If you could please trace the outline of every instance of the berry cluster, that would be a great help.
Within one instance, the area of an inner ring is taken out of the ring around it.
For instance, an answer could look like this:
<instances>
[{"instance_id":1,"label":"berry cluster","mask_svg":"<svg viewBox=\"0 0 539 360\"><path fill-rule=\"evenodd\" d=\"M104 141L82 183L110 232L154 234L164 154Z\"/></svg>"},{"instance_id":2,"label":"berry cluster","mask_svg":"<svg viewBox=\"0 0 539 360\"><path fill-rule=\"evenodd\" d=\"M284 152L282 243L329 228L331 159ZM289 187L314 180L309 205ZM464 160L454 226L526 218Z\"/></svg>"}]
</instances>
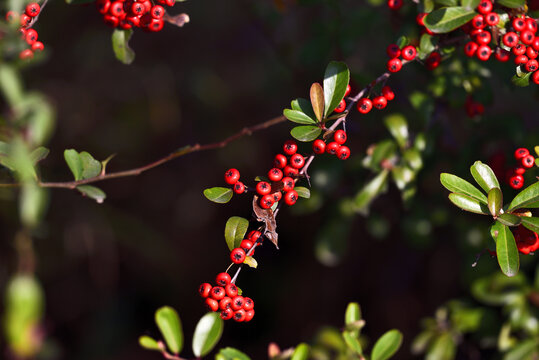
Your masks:
<instances>
[{"instance_id":1,"label":"berry cluster","mask_svg":"<svg viewBox=\"0 0 539 360\"><path fill-rule=\"evenodd\" d=\"M230 256L231 261L235 264L240 264L244 262L247 255L252 256L257 246L262 244L263 238L261 231L252 230L248 235L246 239L242 240L239 248L236 248L231 251Z\"/></svg>"},{"instance_id":2,"label":"berry cluster","mask_svg":"<svg viewBox=\"0 0 539 360\"><path fill-rule=\"evenodd\" d=\"M514 231L514 236L518 250L524 254L528 254L534 252L539 249L539 236L537 233L530 230L521 225Z\"/></svg>"},{"instance_id":3,"label":"berry cluster","mask_svg":"<svg viewBox=\"0 0 539 360\"><path fill-rule=\"evenodd\" d=\"M357 103L357 109L361 114L365 114L371 111L373 107L380 110L385 108L387 105L387 103L395 98L395 94L390 87L386 85L382 88L381 95L375 97L371 100L369 97L361 98ZM392 60L397 60L400 64L400 60L396 58Z\"/></svg>"},{"instance_id":4,"label":"berry cluster","mask_svg":"<svg viewBox=\"0 0 539 360\"><path fill-rule=\"evenodd\" d=\"M216 286L213 286L209 283L204 283L200 285L199 292L201 296L205 299L205 303L208 309L215 312L220 311L220 317L224 320L233 319L238 322L249 322L254 316L254 302L251 298L241 296L235 284L231 282L231 278L228 273L224 272L217 275L216 280Z\"/></svg>"},{"instance_id":5,"label":"berry cluster","mask_svg":"<svg viewBox=\"0 0 539 360\"><path fill-rule=\"evenodd\" d=\"M19 53L19 58L22 60L33 58L35 51L43 51L44 47L44 44L38 40L38 34L36 30L32 28L38 15L40 14L41 8L38 3L32 2L26 6L24 14L19 15L14 11L8 11L6 15L6 19L8 23L14 23L18 21L20 25L19 30L23 39L28 45L30 47L23 50Z\"/></svg>"},{"instance_id":6,"label":"berry cluster","mask_svg":"<svg viewBox=\"0 0 539 360\"><path fill-rule=\"evenodd\" d=\"M408 61L414 60L416 58L417 52L415 47L411 45L407 45L401 49L397 44L391 44L386 48L386 52L389 58L387 65L387 71L394 73L400 71L402 68L402 61L398 58L401 57L405 60Z\"/></svg>"},{"instance_id":7,"label":"berry cluster","mask_svg":"<svg viewBox=\"0 0 539 360\"><path fill-rule=\"evenodd\" d=\"M477 8L478 14L471 21L462 28L472 38L464 47L465 54L470 57L474 56L483 61L487 61L494 52L494 58L501 62L508 62L513 53L515 64L520 67L520 71L526 73L533 73L531 76L533 82L539 85L539 64L536 59L539 54L539 37L536 36L537 28L537 22L532 18L522 15L515 15L507 14L510 20L506 23L504 28L500 29L499 25L500 19L500 15L493 10L494 6L491 0L481 0ZM494 49L490 48L492 43L495 47Z\"/></svg>"},{"instance_id":8,"label":"berry cluster","mask_svg":"<svg viewBox=\"0 0 539 360\"><path fill-rule=\"evenodd\" d=\"M510 186L514 189L519 189L523 187L524 183L524 178L523 176L526 170L532 168L535 164L535 160L534 156L530 154L529 150L525 148L519 148L515 151L514 155L515 159L521 163L508 174L508 181Z\"/></svg>"},{"instance_id":9,"label":"berry cluster","mask_svg":"<svg viewBox=\"0 0 539 360\"><path fill-rule=\"evenodd\" d=\"M166 12L163 6L167 6L171 7L175 5L175 0L155 0L156 4L150 0L96 0L96 6L98 11L103 15L103 19L106 24L114 28L118 27L125 30L137 27L150 32L157 32L163 29L164 23L163 19Z\"/></svg>"},{"instance_id":10,"label":"berry cluster","mask_svg":"<svg viewBox=\"0 0 539 360\"><path fill-rule=\"evenodd\" d=\"M315 154L323 154L324 152L330 154L335 155L342 160L346 160L350 155L350 149L344 145L347 139L347 133L343 130L337 130L333 135L333 141L326 144L323 140L319 139L314 141L312 146Z\"/></svg>"}]
</instances>

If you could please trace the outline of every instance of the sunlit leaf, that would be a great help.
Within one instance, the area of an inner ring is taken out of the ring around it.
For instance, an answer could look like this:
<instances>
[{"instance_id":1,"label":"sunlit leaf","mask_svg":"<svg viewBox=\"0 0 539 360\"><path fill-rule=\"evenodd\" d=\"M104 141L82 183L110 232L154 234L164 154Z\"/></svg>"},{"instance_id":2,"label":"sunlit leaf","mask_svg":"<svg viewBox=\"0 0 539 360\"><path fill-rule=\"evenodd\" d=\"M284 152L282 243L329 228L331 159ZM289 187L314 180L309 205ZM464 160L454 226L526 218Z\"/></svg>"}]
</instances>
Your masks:
<instances>
[{"instance_id":1,"label":"sunlit leaf","mask_svg":"<svg viewBox=\"0 0 539 360\"><path fill-rule=\"evenodd\" d=\"M220 313L216 312L211 312L206 314L201 318L196 326L193 336L192 347L193 353L198 357L203 357L211 351L219 341L221 337L223 329L223 321L220 317Z\"/></svg>"}]
</instances>

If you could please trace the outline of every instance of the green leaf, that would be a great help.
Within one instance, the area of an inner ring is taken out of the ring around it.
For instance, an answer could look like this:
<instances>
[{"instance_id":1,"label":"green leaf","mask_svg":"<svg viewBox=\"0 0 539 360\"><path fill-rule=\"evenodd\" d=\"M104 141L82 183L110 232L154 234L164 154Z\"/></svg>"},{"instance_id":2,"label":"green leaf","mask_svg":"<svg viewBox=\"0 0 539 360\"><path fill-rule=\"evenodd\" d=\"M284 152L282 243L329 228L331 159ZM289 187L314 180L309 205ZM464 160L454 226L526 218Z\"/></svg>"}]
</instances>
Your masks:
<instances>
[{"instance_id":1,"label":"green leaf","mask_svg":"<svg viewBox=\"0 0 539 360\"><path fill-rule=\"evenodd\" d=\"M380 194L384 188L387 182L387 178L389 173L388 170L384 169L377 176L364 186L360 192L356 195L355 200L356 211L362 214L367 214L370 203L374 200L374 198Z\"/></svg>"},{"instance_id":2,"label":"green leaf","mask_svg":"<svg viewBox=\"0 0 539 360\"><path fill-rule=\"evenodd\" d=\"M371 360L384 360L388 359L394 355L397 351L401 345L402 341L402 335L399 330L394 329L387 332L378 339L374 346L372 351Z\"/></svg>"},{"instance_id":3,"label":"green leaf","mask_svg":"<svg viewBox=\"0 0 539 360\"><path fill-rule=\"evenodd\" d=\"M218 203L226 203L232 199L233 193L232 189L221 187L212 187L214 188L209 188L204 190L204 196L209 200Z\"/></svg>"},{"instance_id":4,"label":"green leaf","mask_svg":"<svg viewBox=\"0 0 539 360\"><path fill-rule=\"evenodd\" d=\"M250 360L250 357L245 354L242 352L234 348L228 347L221 349L217 355L216 354L215 360Z\"/></svg>"},{"instance_id":5,"label":"green leaf","mask_svg":"<svg viewBox=\"0 0 539 360\"><path fill-rule=\"evenodd\" d=\"M2 158L2 164L16 172L17 177L20 182L33 181L38 178L37 177L33 162L27 145L22 138L17 136L10 145L9 152L9 156L6 158Z\"/></svg>"},{"instance_id":6,"label":"green leaf","mask_svg":"<svg viewBox=\"0 0 539 360\"><path fill-rule=\"evenodd\" d=\"M32 228L38 225L42 220L49 202L49 199L47 190L40 187L33 182L28 182L23 185L19 199L19 212L22 223L27 227Z\"/></svg>"},{"instance_id":7,"label":"green leaf","mask_svg":"<svg viewBox=\"0 0 539 360\"><path fill-rule=\"evenodd\" d=\"M245 218L234 216L228 219L225 226L225 234L224 232L226 242L229 249L231 251L234 249L239 247L247 231L249 223Z\"/></svg>"},{"instance_id":8,"label":"green leaf","mask_svg":"<svg viewBox=\"0 0 539 360\"><path fill-rule=\"evenodd\" d=\"M291 360L307 360L309 355L310 348L309 347L306 343L300 343L295 349L292 355Z\"/></svg>"},{"instance_id":9,"label":"green leaf","mask_svg":"<svg viewBox=\"0 0 539 360\"><path fill-rule=\"evenodd\" d=\"M242 262L252 268L257 268L258 264L256 260L251 256L246 256L244 262Z\"/></svg>"},{"instance_id":10,"label":"green leaf","mask_svg":"<svg viewBox=\"0 0 539 360\"><path fill-rule=\"evenodd\" d=\"M327 117L337 107L344 96L349 81L350 75L349 71L345 63L332 61L328 65L325 71L323 86L325 106L324 117Z\"/></svg>"},{"instance_id":11,"label":"green leaf","mask_svg":"<svg viewBox=\"0 0 539 360\"><path fill-rule=\"evenodd\" d=\"M297 110L286 109L283 111L283 115L289 120L296 123L303 124L316 124L316 120L313 119L309 117L309 116L302 112Z\"/></svg>"},{"instance_id":12,"label":"green leaf","mask_svg":"<svg viewBox=\"0 0 539 360\"><path fill-rule=\"evenodd\" d=\"M456 345L450 333L445 332L436 338L432 343L427 353L426 360L454 360L456 351Z\"/></svg>"},{"instance_id":13,"label":"green leaf","mask_svg":"<svg viewBox=\"0 0 539 360\"><path fill-rule=\"evenodd\" d=\"M158 309L155 314L155 321L166 343L168 348L172 353L177 354L182 350L183 344L183 333L182 328L181 321L176 311L172 308L168 306L165 306Z\"/></svg>"},{"instance_id":14,"label":"green leaf","mask_svg":"<svg viewBox=\"0 0 539 360\"><path fill-rule=\"evenodd\" d=\"M516 343L514 347L503 357L503 360L532 360L536 358L539 353L539 340L535 339L528 339Z\"/></svg>"},{"instance_id":15,"label":"green leaf","mask_svg":"<svg viewBox=\"0 0 539 360\"><path fill-rule=\"evenodd\" d=\"M384 140L376 144L373 151L371 156L367 156L363 161L364 166L373 170L377 172L382 170L381 163L383 160L392 158L396 155L397 147L395 141L391 140Z\"/></svg>"},{"instance_id":16,"label":"green leaf","mask_svg":"<svg viewBox=\"0 0 539 360\"><path fill-rule=\"evenodd\" d=\"M427 15L424 20L425 26L434 33L446 33L456 29L467 23L469 21L477 14L473 9L470 10L464 7L447 7L445 8L437 9Z\"/></svg>"},{"instance_id":17,"label":"green leaf","mask_svg":"<svg viewBox=\"0 0 539 360\"><path fill-rule=\"evenodd\" d=\"M500 189L498 188L492 188L488 193L488 207L490 212L492 216L497 216L499 213L503 205L503 195Z\"/></svg>"},{"instance_id":18,"label":"green leaf","mask_svg":"<svg viewBox=\"0 0 539 360\"><path fill-rule=\"evenodd\" d=\"M87 179L95 177L99 175L101 171L102 166L100 162L96 160L87 152L83 151L79 155L80 160L82 164L82 178Z\"/></svg>"},{"instance_id":19,"label":"green leaf","mask_svg":"<svg viewBox=\"0 0 539 360\"><path fill-rule=\"evenodd\" d=\"M294 189L298 194L299 197L306 198L310 198L311 194L309 189L305 187L297 186L298 187L294 187Z\"/></svg>"},{"instance_id":20,"label":"green leaf","mask_svg":"<svg viewBox=\"0 0 539 360\"><path fill-rule=\"evenodd\" d=\"M435 0L436 3L440 5L450 7L454 7L458 5L458 0Z\"/></svg>"},{"instance_id":21,"label":"green leaf","mask_svg":"<svg viewBox=\"0 0 539 360\"><path fill-rule=\"evenodd\" d=\"M471 173L475 180L480 186L484 191L488 193L492 188L500 188L499 183L493 171L488 165L484 164L480 161L476 161L470 168Z\"/></svg>"},{"instance_id":22,"label":"green leaf","mask_svg":"<svg viewBox=\"0 0 539 360\"><path fill-rule=\"evenodd\" d=\"M83 196L86 196L94 200L99 204L103 203L106 198L106 194L100 189L94 186L88 185L81 185L76 187L77 190L83 194Z\"/></svg>"},{"instance_id":23,"label":"green leaf","mask_svg":"<svg viewBox=\"0 0 539 360\"><path fill-rule=\"evenodd\" d=\"M157 341L150 337L145 335L139 337L139 345L144 348L148 350L155 350L160 351L159 345L158 345Z\"/></svg>"},{"instance_id":24,"label":"green leaf","mask_svg":"<svg viewBox=\"0 0 539 360\"><path fill-rule=\"evenodd\" d=\"M357 336L353 332L347 331L343 331L342 334L344 340L349 349L353 351L359 355L362 355L362 347L360 342Z\"/></svg>"},{"instance_id":25,"label":"green leaf","mask_svg":"<svg viewBox=\"0 0 539 360\"><path fill-rule=\"evenodd\" d=\"M83 167L82 162L77 151L73 149L66 149L64 152L64 158L70 169L73 174L76 181L81 180L82 180L82 175Z\"/></svg>"},{"instance_id":26,"label":"green leaf","mask_svg":"<svg viewBox=\"0 0 539 360\"><path fill-rule=\"evenodd\" d=\"M21 79L20 74L16 71L14 67L4 64L0 67L0 90L7 101L11 107L15 107L24 97L24 93Z\"/></svg>"},{"instance_id":27,"label":"green leaf","mask_svg":"<svg viewBox=\"0 0 539 360\"><path fill-rule=\"evenodd\" d=\"M511 231L507 226L503 225L499 231L496 240L496 252L499 264L501 269L504 274L510 277L514 276L518 273L519 267L519 258L518 251L514 237Z\"/></svg>"},{"instance_id":28,"label":"green leaf","mask_svg":"<svg viewBox=\"0 0 539 360\"><path fill-rule=\"evenodd\" d=\"M345 314L345 324L348 325L356 322L360 320L361 320L361 312L359 304L355 302L352 302L348 304Z\"/></svg>"},{"instance_id":29,"label":"green leaf","mask_svg":"<svg viewBox=\"0 0 539 360\"><path fill-rule=\"evenodd\" d=\"M409 168L405 166L394 166L391 171L393 179L398 189L402 191L407 189L410 184L415 178L415 172Z\"/></svg>"},{"instance_id":30,"label":"green leaf","mask_svg":"<svg viewBox=\"0 0 539 360\"><path fill-rule=\"evenodd\" d=\"M520 87L525 87L529 86L529 80L532 73L530 72L528 73L527 73L522 76L514 75L511 79L512 82L515 86Z\"/></svg>"},{"instance_id":31,"label":"green leaf","mask_svg":"<svg viewBox=\"0 0 539 360\"><path fill-rule=\"evenodd\" d=\"M319 122L322 120L324 113L324 105L325 107L324 98L324 91L322 87L319 83L313 83L310 90L310 96L312 107L314 111L315 115Z\"/></svg>"},{"instance_id":32,"label":"green leaf","mask_svg":"<svg viewBox=\"0 0 539 360\"><path fill-rule=\"evenodd\" d=\"M432 36L428 34L423 34L421 37L419 47L419 51L423 56L420 57L425 58L426 56L434 51L438 43L438 42L437 38Z\"/></svg>"},{"instance_id":33,"label":"green leaf","mask_svg":"<svg viewBox=\"0 0 539 360\"><path fill-rule=\"evenodd\" d=\"M508 212L511 212L517 209L525 207L528 205L539 201L539 182L535 182L535 183L529 186L517 194L514 199L510 203L508 208Z\"/></svg>"},{"instance_id":34,"label":"green leaf","mask_svg":"<svg viewBox=\"0 0 539 360\"><path fill-rule=\"evenodd\" d=\"M291 106L292 110L300 111L301 112L305 114L309 117L314 120L316 116L314 113L311 102L306 99L302 98L297 98L299 99L296 99L291 102Z\"/></svg>"},{"instance_id":35,"label":"green leaf","mask_svg":"<svg viewBox=\"0 0 539 360\"><path fill-rule=\"evenodd\" d=\"M534 232L539 233L539 217L521 217L522 225Z\"/></svg>"},{"instance_id":36,"label":"green leaf","mask_svg":"<svg viewBox=\"0 0 539 360\"><path fill-rule=\"evenodd\" d=\"M472 10L476 9L480 2L480 0L461 0L461 6L467 9Z\"/></svg>"},{"instance_id":37,"label":"green leaf","mask_svg":"<svg viewBox=\"0 0 539 360\"><path fill-rule=\"evenodd\" d=\"M115 29L112 35L112 44L113 50L117 59L123 63L128 65L132 63L135 59L135 55L134 51L130 48L128 43L133 33L132 29L127 30L123 30Z\"/></svg>"},{"instance_id":38,"label":"green leaf","mask_svg":"<svg viewBox=\"0 0 539 360\"><path fill-rule=\"evenodd\" d=\"M220 313L216 312L211 312L206 314L201 318L196 327L193 335L192 348L194 355L198 357L202 357L209 353L219 341L221 337L223 329L223 321L220 317Z\"/></svg>"},{"instance_id":39,"label":"green leaf","mask_svg":"<svg viewBox=\"0 0 539 360\"><path fill-rule=\"evenodd\" d=\"M47 157L50 151L47 148L43 147L38 147L30 153L30 158L32 162L34 165L36 164Z\"/></svg>"},{"instance_id":40,"label":"green leaf","mask_svg":"<svg viewBox=\"0 0 539 360\"><path fill-rule=\"evenodd\" d=\"M399 114L393 114L385 117L384 121L385 125L396 140L401 149L405 147L408 141L409 136L408 129L408 125L406 120L403 115Z\"/></svg>"},{"instance_id":41,"label":"green leaf","mask_svg":"<svg viewBox=\"0 0 539 360\"><path fill-rule=\"evenodd\" d=\"M497 4L510 8L519 8L524 6L526 2L525 0L497 0Z\"/></svg>"},{"instance_id":42,"label":"green leaf","mask_svg":"<svg viewBox=\"0 0 539 360\"><path fill-rule=\"evenodd\" d=\"M488 215L489 213L488 207L483 203L471 197L464 195L455 193L451 193L449 196L449 200L455 205L463 210L479 214Z\"/></svg>"},{"instance_id":43,"label":"green leaf","mask_svg":"<svg viewBox=\"0 0 539 360\"><path fill-rule=\"evenodd\" d=\"M93 0L66 0L66 3L68 4L77 5L90 3L95 1Z\"/></svg>"},{"instance_id":44,"label":"green leaf","mask_svg":"<svg viewBox=\"0 0 539 360\"><path fill-rule=\"evenodd\" d=\"M396 44L400 49L401 49L408 45L410 42L408 38L404 36L401 36L397 39Z\"/></svg>"},{"instance_id":45,"label":"green leaf","mask_svg":"<svg viewBox=\"0 0 539 360\"><path fill-rule=\"evenodd\" d=\"M296 139L303 142L307 142L312 141L319 137L322 131L319 127L315 126L297 126L292 129L290 133Z\"/></svg>"},{"instance_id":46,"label":"green leaf","mask_svg":"<svg viewBox=\"0 0 539 360\"><path fill-rule=\"evenodd\" d=\"M448 190L452 192L461 194L466 195L482 202L482 203L487 204L487 197L477 188L467 181L459 177L452 174L446 173L442 173L440 176L440 181L443 186Z\"/></svg>"},{"instance_id":47,"label":"green leaf","mask_svg":"<svg viewBox=\"0 0 539 360\"><path fill-rule=\"evenodd\" d=\"M497 221L498 221L504 225L511 226L518 226L521 222L521 217L510 213L505 213L498 216Z\"/></svg>"}]
</instances>

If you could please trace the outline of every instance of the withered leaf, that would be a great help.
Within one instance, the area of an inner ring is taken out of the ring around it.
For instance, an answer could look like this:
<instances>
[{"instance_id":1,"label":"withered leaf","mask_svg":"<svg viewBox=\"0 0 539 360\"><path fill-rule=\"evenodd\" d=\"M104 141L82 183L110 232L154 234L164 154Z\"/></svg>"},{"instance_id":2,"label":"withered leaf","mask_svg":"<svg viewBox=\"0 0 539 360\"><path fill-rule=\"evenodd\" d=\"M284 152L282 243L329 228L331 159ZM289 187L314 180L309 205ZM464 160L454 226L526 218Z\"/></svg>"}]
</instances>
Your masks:
<instances>
[{"instance_id":1,"label":"withered leaf","mask_svg":"<svg viewBox=\"0 0 539 360\"><path fill-rule=\"evenodd\" d=\"M181 13L181 14L170 16L172 15L165 14L165 15L163 19L168 22L179 27L181 27L190 21L190 20L189 16L185 13Z\"/></svg>"},{"instance_id":2,"label":"withered leaf","mask_svg":"<svg viewBox=\"0 0 539 360\"><path fill-rule=\"evenodd\" d=\"M274 214L271 209L262 209L258 204L258 200L259 198L256 194L253 198L253 211L257 219L257 221L265 223L264 233L263 235L271 241L275 245L277 249L279 249L278 244L278 235L276 231L276 226L277 226Z\"/></svg>"}]
</instances>

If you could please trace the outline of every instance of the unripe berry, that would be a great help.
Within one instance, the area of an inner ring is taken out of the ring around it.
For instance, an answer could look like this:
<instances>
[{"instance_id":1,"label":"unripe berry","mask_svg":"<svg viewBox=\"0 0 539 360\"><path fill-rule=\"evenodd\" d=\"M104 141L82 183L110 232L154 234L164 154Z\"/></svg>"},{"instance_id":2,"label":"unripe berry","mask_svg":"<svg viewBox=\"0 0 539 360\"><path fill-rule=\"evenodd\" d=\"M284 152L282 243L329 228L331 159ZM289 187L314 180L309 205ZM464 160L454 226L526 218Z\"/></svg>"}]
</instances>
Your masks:
<instances>
[{"instance_id":1,"label":"unripe berry","mask_svg":"<svg viewBox=\"0 0 539 360\"><path fill-rule=\"evenodd\" d=\"M346 108L346 103L344 99L342 99L338 106L334 109L334 112L338 113L342 113Z\"/></svg>"},{"instance_id":2,"label":"unripe berry","mask_svg":"<svg viewBox=\"0 0 539 360\"><path fill-rule=\"evenodd\" d=\"M334 141L329 143L326 146L326 152L329 154L335 155L336 154L338 149L341 145L338 143Z\"/></svg>"},{"instance_id":3,"label":"unripe berry","mask_svg":"<svg viewBox=\"0 0 539 360\"><path fill-rule=\"evenodd\" d=\"M225 272L221 272L223 273L219 273L216 277L216 283L220 286L224 287L229 284L231 280L231 276L227 273Z\"/></svg>"},{"instance_id":4,"label":"unripe berry","mask_svg":"<svg viewBox=\"0 0 539 360\"><path fill-rule=\"evenodd\" d=\"M365 114L369 112L372 108L372 102L370 99L366 98L363 98L359 100L357 104L357 108L360 113Z\"/></svg>"},{"instance_id":5,"label":"unripe berry","mask_svg":"<svg viewBox=\"0 0 539 360\"><path fill-rule=\"evenodd\" d=\"M397 58L392 58L394 59L390 59L387 64L387 68L389 72L395 73L401 70L402 66L402 64L401 60Z\"/></svg>"},{"instance_id":6,"label":"unripe berry","mask_svg":"<svg viewBox=\"0 0 539 360\"><path fill-rule=\"evenodd\" d=\"M238 295L238 290L235 284L231 283L225 287L225 291L227 296L232 298Z\"/></svg>"},{"instance_id":7,"label":"unripe berry","mask_svg":"<svg viewBox=\"0 0 539 360\"><path fill-rule=\"evenodd\" d=\"M407 45L409 46L405 46L402 50L402 58L406 60L413 60L416 56L417 52L415 47L411 45Z\"/></svg>"},{"instance_id":8,"label":"unripe berry","mask_svg":"<svg viewBox=\"0 0 539 360\"><path fill-rule=\"evenodd\" d=\"M320 139L318 139L313 142L313 152L316 154L322 154L326 151L325 150L326 145L324 141Z\"/></svg>"},{"instance_id":9,"label":"unripe berry","mask_svg":"<svg viewBox=\"0 0 539 360\"><path fill-rule=\"evenodd\" d=\"M290 165L295 168L297 169L301 169L304 166L305 162L304 157L300 154L296 153L290 157Z\"/></svg>"},{"instance_id":10,"label":"unripe berry","mask_svg":"<svg viewBox=\"0 0 539 360\"><path fill-rule=\"evenodd\" d=\"M283 187L283 191L287 192L293 189L295 185L294 180L290 177L285 177L282 179Z\"/></svg>"},{"instance_id":11,"label":"unripe berry","mask_svg":"<svg viewBox=\"0 0 539 360\"><path fill-rule=\"evenodd\" d=\"M401 51L398 45L396 44L391 44L386 48L386 52L388 56L392 59L392 58L396 58L400 56L401 52Z\"/></svg>"},{"instance_id":12,"label":"unripe berry","mask_svg":"<svg viewBox=\"0 0 539 360\"><path fill-rule=\"evenodd\" d=\"M395 98L395 94L394 93L390 87L386 85L382 89L382 95L389 101L393 100Z\"/></svg>"},{"instance_id":13,"label":"unripe berry","mask_svg":"<svg viewBox=\"0 0 539 360\"><path fill-rule=\"evenodd\" d=\"M219 308L219 302L212 298L206 298L205 303L208 309L208 310L216 312Z\"/></svg>"},{"instance_id":14,"label":"unripe berry","mask_svg":"<svg viewBox=\"0 0 539 360\"><path fill-rule=\"evenodd\" d=\"M233 185L233 189L234 193L239 194L241 194L245 192L245 186L242 182L238 181Z\"/></svg>"},{"instance_id":15,"label":"unripe berry","mask_svg":"<svg viewBox=\"0 0 539 360\"><path fill-rule=\"evenodd\" d=\"M287 140L284 144L283 147L283 151L285 154L290 156L291 155L295 154L297 150L297 145L295 141L291 140Z\"/></svg>"},{"instance_id":16,"label":"unripe berry","mask_svg":"<svg viewBox=\"0 0 539 360\"><path fill-rule=\"evenodd\" d=\"M240 173L237 169L233 168L231 169L230 169L225 172L224 179L227 184L233 185L240 180Z\"/></svg>"},{"instance_id":17,"label":"unripe berry","mask_svg":"<svg viewBox=\"0 0 539 360\"><path fill-rule=\"evenodd\" d=\"M242 264L245 259L246 255L244 250L240 248L236 248L232 250L230 254L231 261L236 264Z\"/></svg>"},{"instance_id":18,"label":"unripe berry","mask_svg":"<svg viewBox=\"0 0 539 360\"><path fill-rule=\"evenodd\" d=\"M347 139L347 135L345 131L343 130L337 130L334 134L334 141L341 145L345 143Z\"/></svg>"},{"instance_id":19,"label":"unripe berry","mask_svg":"<svg viewBox=\"0 0 539 360\"><path fill-rule=\"evenodd\" d=\"M346 146L342 145L337 151L337 157L342 160L346 160L350 155L350 149Z\"/></svg>"},{"instance_id":20,"label":"unripe berry","mask_svg":"<svg viewBox=\"0 0 539 360\"><path fill-rule=\"evenodd\" d=\"M527 155L521 159L522 166L525 168L532 168L535 164L535 158L531 155Z\"/></svg>"},{"instance_id":21,"label":"unripe berry","mask_svg":"<svg viewBox=\"0 0 539 360\"><path fill-rule=\"evenodd\" d=\"M283 168L285 167L287 163L287 159L284 155L280 154L277 154L275 157L274 162L274 166L278 168Z\"/></svg>"},{"instance_id":22,"label":"unripe berry","mask_svg":"<svg viewBox=\"0 0 539 360\"><path fill-rule=\"evenodd\" d=\"M211 284L207 283L204 283L200 285L199 290L199 294L204 298L208 297L212 289L212 288Z\"/></svg>"},{"instance_id":23,"label":"unripe berry","mask_svg":"<svg viewBox=\"0 0 539 360\"><path fill-rule=\"evenodd\" d=\"M286 204L290 206L295 204L298 199L298 193L294 190L289 190L284 196L284 200Z\"/></svg>"},{"instance_id":24,"label":"unripe berry","mask_svg":"<svg viewBox=\"0 0 539 360\"><path fill-rule=\"evenodd\" d=\"M380 110L385 108L387 104L387 99L383 96L377 96L379 97L375 97L372 102L374 107Z\"/></svg>"},{"instance_id":25,"label":"unripe berry","mask_svg":"<svg viewBox=\"0 0 539 360\"><path fill-rule=\"evenodd\" d=\"M263 209L267 209L271 208L274 204L274 200L272 195L268 194L266 195L264 195L260 200L260 204L259 204Z\"/></svg>"}]
</instances>

